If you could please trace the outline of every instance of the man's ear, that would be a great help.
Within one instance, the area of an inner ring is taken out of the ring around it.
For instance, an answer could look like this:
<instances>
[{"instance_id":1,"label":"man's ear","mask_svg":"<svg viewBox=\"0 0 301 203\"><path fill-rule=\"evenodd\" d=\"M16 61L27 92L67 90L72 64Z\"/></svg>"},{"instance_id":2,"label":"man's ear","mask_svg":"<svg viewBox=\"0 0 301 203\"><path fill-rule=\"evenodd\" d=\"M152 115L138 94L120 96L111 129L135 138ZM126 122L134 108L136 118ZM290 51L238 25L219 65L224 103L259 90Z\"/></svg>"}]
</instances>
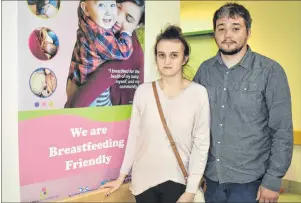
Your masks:
<instances>
[{"instance_id":1,"label":"man's ear","mask_svg":"<svg viewBox=\"0 0 301 203\"><path fill-rule=\"evenodd\" d=\"M251 29L248 29L248 40L251 36Z\"/></svg>"},{"instance_id":2,"label":"man's ear","mask_svg":"<svg viewBox=\"0 0 301 203\"><path fill-rule=\"evenodd\" d=\"M81 8L87 17L88 15L89 17L89 12L88 11L86 2L81 2L80 7L81 5Z\"/></svg>"}]
</instances>

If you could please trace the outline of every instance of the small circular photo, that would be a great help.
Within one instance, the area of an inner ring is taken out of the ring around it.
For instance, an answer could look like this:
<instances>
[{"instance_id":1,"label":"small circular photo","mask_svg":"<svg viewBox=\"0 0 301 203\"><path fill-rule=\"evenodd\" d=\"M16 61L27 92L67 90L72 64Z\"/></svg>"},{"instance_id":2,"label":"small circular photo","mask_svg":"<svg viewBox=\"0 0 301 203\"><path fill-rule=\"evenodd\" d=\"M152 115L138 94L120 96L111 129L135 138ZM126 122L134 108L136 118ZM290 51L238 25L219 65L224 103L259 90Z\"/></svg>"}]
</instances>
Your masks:
<instances>
[{"instance_id":1,"label":"small circular photo","mask_svg":"<svg viewBox=\"0 0 301 203\"><path fill-rule=\"evenodd\" d=\"M54 17L58 13L60 6L60 0L27 0L27 1L29 8L33 14L44 19L48 19Z\"/></svg>"},{"instance_id":2,"label":"small circular photo","mask_svg":"<svg viewBox=\"0 0 301 203\"><path fill-rule=\"evenodd\" d=\"M55 92L57 85L57 79L55 75L50 69L46 68L37 68L32 74L29 81L31 90L36 97L45 98L49 97Z\"/></svg>"},{"instance_id":3,"label":"small circular photo","mask_svg":"<svg viewBox=\"0 0 301 203\"><path fill-rule=\"evenodd\" d=\"M59 48L59 43L57 35L51 30L50 29L45 27L41 27L34 30L31 34L29 38L29 47L33 55L37 58L41 60L49 60L53 58L57 53Z\"/></svg>"}]
</instances>

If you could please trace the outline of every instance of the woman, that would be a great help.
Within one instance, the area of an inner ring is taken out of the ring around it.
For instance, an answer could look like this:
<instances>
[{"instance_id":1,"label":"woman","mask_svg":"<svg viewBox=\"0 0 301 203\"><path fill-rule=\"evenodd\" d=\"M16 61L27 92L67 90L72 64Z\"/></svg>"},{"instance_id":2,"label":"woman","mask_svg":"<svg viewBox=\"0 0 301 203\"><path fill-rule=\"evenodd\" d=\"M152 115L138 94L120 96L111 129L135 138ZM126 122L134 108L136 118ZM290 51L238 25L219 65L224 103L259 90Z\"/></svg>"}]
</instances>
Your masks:
<instances>
[{"instance_id":1,"label":"woman","mask_svg":"<svg viewBox=\"0 0 301 203\"><path fill-rule=\"evenodd\" d=\"M160 118L159 113L154 95L153 88L151 83L145 83L139 86L135 93L131 121L127 146L119 178L102 186L101 188L111 188L107 194L109 195L120 187L127 175L132 171L132 177L131 190L137 202L192 202L196 193L206 165L210 140L209 136L210 116L208 97L206 89L202 86L188 80L183 77L183 70L189 58L190 51L188 44L181 33L181 29L175 26L170 26L162 33L157 38L155 49L156 62L161 78L154 83L158 90L158 97L162 106L164 116L175 143L185 167L188 172L187 185L183 175Z\"/></svg>"},{"instance_id":2,"label":"woman","mask_svg":"<svg viewBox=\"0 0 301 203\"><path fill-rule=\"evenodd\" d=\"M139 82L143 84L144 55L140 44L137 37L136 33L133 33L132 40L133 38L133 52L130 58L124 61L114 60L116 61L110 61L105 63L91 75L87 77L86 83L79 88L81 89L71 90L71 92L76 92L73 94L68 96L65 108L87 107L102 93L110 87L111 92L110 93L111 101L113 105L126 104L131 104L135 90L133 88L121 90L117 83L117 79L112 77L109 70L119 69L126 70L139 70ZM125 24L129 24L137 28L144 24L145 15L144 0L117 0L118 6L118 21L114 27L117 32L120 31Z\"/></svg>"}]
</instances>

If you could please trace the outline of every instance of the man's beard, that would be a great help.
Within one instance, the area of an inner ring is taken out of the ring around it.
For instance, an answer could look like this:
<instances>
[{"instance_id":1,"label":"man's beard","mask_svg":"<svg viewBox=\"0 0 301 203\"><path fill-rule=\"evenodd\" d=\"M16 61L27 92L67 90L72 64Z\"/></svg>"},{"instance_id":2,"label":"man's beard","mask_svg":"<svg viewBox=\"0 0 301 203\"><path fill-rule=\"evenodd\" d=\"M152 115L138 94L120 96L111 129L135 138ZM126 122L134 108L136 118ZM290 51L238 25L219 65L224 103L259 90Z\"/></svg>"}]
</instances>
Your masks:
<instances>
[{"instance_id":1,"label":"man's beard","mask_svg":"<svg viewBox=\"0 0 301 203\"><path fill-rule=\"evenodd\" d=\"M240 47L233 50L228 51L221 48L219 50L222 54L227 55L234 55L238 53L242 50L243 46Z\"/></svg>"}]
</instances>

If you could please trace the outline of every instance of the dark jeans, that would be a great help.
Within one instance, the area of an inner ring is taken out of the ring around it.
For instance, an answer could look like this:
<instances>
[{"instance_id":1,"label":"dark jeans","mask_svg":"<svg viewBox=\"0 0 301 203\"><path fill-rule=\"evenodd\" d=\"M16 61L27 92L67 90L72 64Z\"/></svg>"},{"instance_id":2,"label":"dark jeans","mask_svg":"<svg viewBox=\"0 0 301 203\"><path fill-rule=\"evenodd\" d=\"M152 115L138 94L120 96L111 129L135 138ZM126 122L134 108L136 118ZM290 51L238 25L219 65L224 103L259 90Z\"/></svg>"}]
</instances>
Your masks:
<instances>
[{"instance_id":1,"label":"dark jeans","mask_svg":"<svg viewBox=\"0 0 301 203\"><path fill-rule=\"evenodd\" d=\"M176 202L185 191L186 187L185 185L171 181L168 181L151 188L140 194L136 196L135 195L136 201L138 203L176 203Z\"/></svg>"},{"instance_id":2,"label":"dark jeans","mask_svg":"<svg viewBox=\"0 0 301 203\"><path fill-rule=\"evenodd\" d=\"M217 182L209 180L211 179L206 178L207 189L205 193L205 199L206 203L230 203L234 202L247 203L255 203L259 201L256 201L256 200L258 189L261 183L261 179L248 183L241 184L235 183L228 183L220 184Z\"/></svg>"}]
</instances>

